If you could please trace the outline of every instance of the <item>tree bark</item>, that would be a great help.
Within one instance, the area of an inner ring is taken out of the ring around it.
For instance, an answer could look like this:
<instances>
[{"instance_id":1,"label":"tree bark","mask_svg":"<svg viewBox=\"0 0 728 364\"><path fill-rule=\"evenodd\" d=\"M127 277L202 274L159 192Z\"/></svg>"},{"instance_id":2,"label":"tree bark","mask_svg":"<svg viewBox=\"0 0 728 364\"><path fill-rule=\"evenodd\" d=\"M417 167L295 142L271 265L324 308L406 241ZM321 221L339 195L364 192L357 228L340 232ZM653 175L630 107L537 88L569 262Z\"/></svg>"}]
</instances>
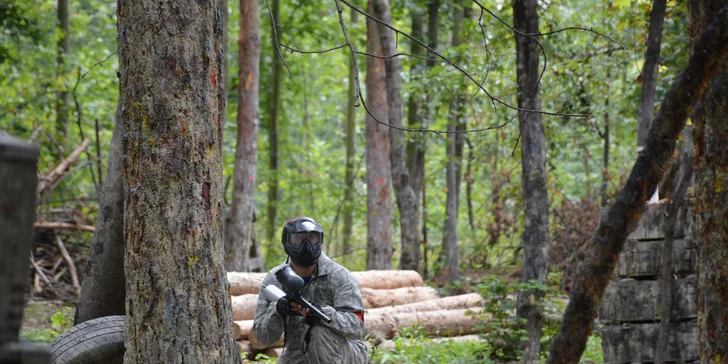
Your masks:
<instances>
[{"instance_id":1,"label":"tree bark","mask_svg":"<svg viewBox=\"0 0 728 364\"><path fill-rule=\"evenodd\" d=\"M123 236L124 196L121 171L123 154L122 147L122 129L121 120L117 117L112 136L108 160L105 183L101 189L99 210L91 246L88 253L89 257L84 271L80 297L76 309L74 325L100 317L125 314L125 302L124 243Z\"/></svg>"},{"instance_id":2,"label":"tree bark","mask_svg":"<svg viewBox=\"0 0 728 364\"><path fill-rule=\"evenodd\" d=\"M278 52L278 46L276 40L274 28L279 20L280 4L280 0L272 0L272 5L273 21L271 34L272 50L273 53L272 58L273 63L272 68L272 74L273 80L271 100L269 107L268 135L269 139L269 162L270 176L268 194L268 243L272 245L275 241L276 232L278 228L276 221L277 213L277 206L279 198L278 174L279 158L278 112L281 102L281 80L282 64Z\"/></svg>"},{"instance_id":3,"label":"tree bark","mask_svg":"<svg viewBox=\"0 0 728 364\"><path fill-rule=\"evenodd\" d=\"M349 59L348 95L346 121L346 135L345 139L346 151L346 162L344 182L345 189L343 219L342 244L342 253L347 256L351 250L351 240L353 221L353 207L350 197L353 189L355 148L356 120L355 104L357 103L356 97L355 72L353 59ZM352 8L349 27L353 26L357 17L357 13Z\"/></svg>"},{"instance_id":4,"label":"tree bark","mask_svg":"<svg viewBox=\"0 0 728 364\"><path fill-rule=\"evenodd\" d=\"M58 28L62 32L58 41L57 68L57 73L59 78L66 78L66 73L65 58L70 49L69 0L58 0L57 11ZM67 136L68 122L68 99L69 93L67 87L67 82L64 81L63 89L57 93L56 108L56 130L63 139Z\"/></svg>"},{"instance_id":5,"label":"tree bark","mask_svg":"<svg viewBox=\"0 0 728 364\"><path fill-rule=\"evenodd\" d=\"M119 121L122 126L124 217L126 300L125 363L172 363L211 362L240 363L237 346L232 336L232 315L224 268L222 151L226 98L225 82L218 81L225 69L223 16L216 1L159 1L131 0L118 3L119 64L120 74Z\"/></svg>"},{"instance_id":6,"label":"tree bark","mask_svg":"<svg viewBox=\"0 0 728 364\"><path fill-rule=\"evenodd\" d=\"M707 14L715 14L715 20L708 26L690 29L703 32L686 67L677 78L663 100L662 105L651 124L646 147L638 156L628 180L617 196L615 201L602 219L587 248L585 259L579 263L569 301L559 333L552 343L548 363L577 363L583 352L601 299L608 284L619 254L629 233L634 229L644 209L645 203L656 187L672 154L677 138L694 106L704 92L708 82L724 63L728 47L728 13L714 11ZM702 156L703 150L696 144L696 159ZM719 286L712 282L712 292L727 286ZM720 321L707 322L702 321L704 325L712 325ZM704 331L709 340L721 339L709 337L709 331ZM715 315L724 309L716 307Z\"/></svg>"},{"instance_id":7,"label":"tree bark","mask_svg":"<svg viewBox=\"0 0 728 364\"><path fill-rule=\"evenodd\" d=\"M365 117L366 128L367 188L367 248L366 269L391 269L393 256L392 237L392 216L393 210L391 192L391 176L389 127L379 123L368 114ZM384 60L372 57L367 57L367 74L366 78L367 106L377 119L384 122L388 122L388 114L386 80L386 74ZM367 19L367 53L381 54L382 50L376 24L371 19ZM372 13L372 0L368 4L368 12Z\"/></svg>"},{"instance_id":8,"label":"tree bark","mask_svg":"<svg viewBox=\"0 0 728 364\"><path fill-rule=\"evenodd\" d=\"M610 71L607 70L606 90L605 99L604 127L603 142L603 161L602 172L601 195L601 206L607 206L609 176L610 134L609 100L609 93Z\"/></svg>"},{"instance_id":9,"label":"tree bark","mask_svg":"<svg viewBox=\"0 0 728 364\"><path fill-rule=\"evenodd\" d=\"M412 187L406 161L406 155L403 130L394 129L403 127L403 115L401 73L401 66L397 57L389 57L385 59L389 124L395 128L390 128L390 161L392 169L392 179L400 215L401 246L400 269L414 270L419 272L421 255L419 248L418 215L417 196ZM378 31L384 56L390 56L397 53L395 36L393 31L381 24L377 24ZM390 25L392 19L388 0L373 0L375 16Z\"/></svg>"},{"instance_id":10,"label":"tree bark","mask_svg":"<svg viewBox=\"0 0 728 364\"><path fill-rule=\"evenodd\" d=\"M642 79L642 85L638 115L638 148L646 146L647 137L654 110L654 101L656 90L660 53L661 35L664 22L666 7L666 0L654 0L650 17L650 22L645 59L641 75Z\"/></svg>"},{"instance_id":11,"label":"tree bark","mask_svg":"<svg viewBox=\"0 0 728 364\"><path fill-rule=\"evenodd\" d=\"M237 140L233 177L230 236L226 237L229 247L226 251L230 258L226 263L227 271L248 271L250 247L254 239L253 226L255 208L254 203L254 195L256 184L257 145L259 122L259 79L260 39L257 1L240 0L239 78L238 91Z\"/></svg>"},{"instance_id":12,"label":"tree bark","mask_svg":"<svg viewBox=\"0 0 728 364\"><path fill-rule=\"evenodd\" d=\"M710 73L715 72L715 77L707 83L705 92L699 100L691 116L694 127L695 159L695 190L697 223L695 236L697 240L698 284L698 323L700 334L701 362L723 362L728 355L728 338L725 334L728 329L728 266L725 261L728 257L728 220L724 219L728 212L728 190L724 186L728 177L728 151L725 144L728 137L726 122L728 115L728 95L724 92L728 82L728 62L723 60L710 68ZM710 51L704 51L701 46L703 40L716 26L722 29L715 41L721 41L721 48L725 47L728 12L724 1L701 0L688 2L688 25L690 42L693 46L692 53L695 57L710 58ZM702 30L704 35L697 38Z\"/></svg>"},{"instance_id":13,"label":"tree bark","mask_svg":"<svg viewBox=\"0 0 728 364\"><path fill-rule=\"evenodd\" d=\"M458 197L459 188L458 183L459 165L459 161L456 148L458 136L455 132L458 128L460 122L461 110L461 105L456 98L449 104L449 119L447 130L450 134L447 134L448 138L446 146L446 156L447 160L446 171L446 183L447 187L446 200L446 215L443 244L440 259L446 268L445 275L448 281L455 280L459 275L459 253L457 229L458 219ZM452 34L452 47L457 48L460 44L460 28L463 18L463 11L464 1L460 0L453 3L454 9L454 14Z\"/></svg>"},{"instance_id":14,"label":"tree bark","mask_svg":"<svg viewBox=\"0 0 728 364\"><path fill-rule=\"evenodd\" d=\"M521 132L522 173L521 190L523 198L525 220L523 236L523 257L521 282L533 281L544 285L547 271L547 255L549 218L548 205L548 195L546 181L546 150L544 129L540 113L519 113L519 125ZM539 50L534 39L516 34L518 97L518 107L536 110L540 110L539 79ZM517 307L517 316L527 320L526 326L529 340L523 343L524 361L535 361L539 358L542 317L539 306L544 293L539 290L527 290L519 293ZM514 27L524 33L538 33L539 21L537 0L513 0Z\"/></svg>"}]
</instances>

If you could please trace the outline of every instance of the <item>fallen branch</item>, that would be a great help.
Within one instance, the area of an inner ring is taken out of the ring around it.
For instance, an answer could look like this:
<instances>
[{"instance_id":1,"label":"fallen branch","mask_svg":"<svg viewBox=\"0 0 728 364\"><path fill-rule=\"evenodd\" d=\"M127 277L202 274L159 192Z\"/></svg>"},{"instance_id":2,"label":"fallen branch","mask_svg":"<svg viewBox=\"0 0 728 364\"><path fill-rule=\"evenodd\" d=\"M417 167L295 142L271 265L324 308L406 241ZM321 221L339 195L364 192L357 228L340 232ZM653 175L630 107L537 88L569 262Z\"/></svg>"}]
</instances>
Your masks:
<instances>
[{"instance_id":1,"label":"fallen branch","mask_svg":"<svg viewBox=\"0 0 728 364\"><path fill-rule=\"evenodd\" d=\"M76 292L76 294L80 294L81 287L79 282L76 268L74 263L68 252L59 235L56 235L56 243L68 267L71 277L73 286Z\"/></svg>"},{"instance_id":2,"label":"fallen branch","mask_svg":"<svg viewBox=\"0 0 728 364\"><path fill-rule=\"evenodd\" d=\"M88 225L82 225L70 223L58 222L47 222L39 221L34 223L33 227L39 229L67 230L75 230L87 232L95 232L95 227Z\"/></svg>"},{"instance_id":3,"label":"fallen branch","mask_svg":"<svg viewBox=\"0 0 728 364\"><path fill-rule=\"evenodd\" d=\"M36 191L39 196L47 192L53 186L60 176L62 176L72 163L73 165L80 155L87 147L89 143L89 139L84 139L82 143L66 158L47 175L41 178Z\"/></svg>"},{"instance_id":4,"label":"fallen branch","mask_svg":"<svg viewBox=\"0 0 728 364\"><path fill-rule=\"evenodd\" d=\"M29 257L31 264L35 270L37 274L41 277L46 284L50 284L50 282L48 278L38 265L36 263L32 257L32 253L31 252L31 257Z\"/></svg>"}]
</instances>

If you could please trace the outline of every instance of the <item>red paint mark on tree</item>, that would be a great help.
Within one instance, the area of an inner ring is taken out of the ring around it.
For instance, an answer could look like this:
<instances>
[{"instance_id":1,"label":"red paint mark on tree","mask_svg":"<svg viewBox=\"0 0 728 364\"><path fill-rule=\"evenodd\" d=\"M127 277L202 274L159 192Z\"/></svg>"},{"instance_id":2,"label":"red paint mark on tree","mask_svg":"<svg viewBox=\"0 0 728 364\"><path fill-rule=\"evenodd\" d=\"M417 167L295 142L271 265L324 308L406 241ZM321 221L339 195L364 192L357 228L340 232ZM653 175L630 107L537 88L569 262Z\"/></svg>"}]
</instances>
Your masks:
<instances>
[{"instance_id":1,"label":"red paint mark on tree","mask_svg":"<svg viewBox=\"0 0 728 364\"><path fill-rule=\"evenodd\" d=\"M646 188L646 184L645 183L642 179L638 179L637 181L641 188L644 189Z\"/></svg>"},{"instance_id":2,"label":"red paint mark on tree","mask_svg":"<svg viewBox=\"0 0 728 364\"><path fill-rule=\"evenodd\" d=\"M711 338L715 338L716 336L716 330L711 330L709 334Z\"/></svg>"},{"instance_id":3,"label":"red paint mark on tree","mask_svg":"<svg viewBox=\"0 0 728 364\"><path fill-rule=\"evenodd\" d=\"M213 86L217 85L217 76L218 78L217 71L215 70L213 70L211 75L210 78L210 82Z\"/></svg>"},{"instance_id":4,"label":"red paint mark on tree","mask_svg":"<svg viewBox=\"0 0 728 364\"><path fill-rule=\"evenodd\" d=\"M253 182L254 181L254 177L252 176L250 177L249 178L249 182Z\"/></svg>"},{"instance_id":5,"label":"red paint mark on tree","mask_svg":"<svg viewBox=\"0 0 728 364\"><path fill-rule=\"evenodd\" d=\"M613 261L616 262L618 260L619 256L618 254L614 254L613 257Z\"/></svg>"},{"instance_id":6,"label":"red paint mark on tree","mask_svg":"<svg viewBox=\"0 0 728 364\"><path fill-rule=\"evenodd\" d=\"M382 178L380 178L376 180L376 183L377 185L381 185L384 181L384 179Z\"/></svg>"}]
</instances>

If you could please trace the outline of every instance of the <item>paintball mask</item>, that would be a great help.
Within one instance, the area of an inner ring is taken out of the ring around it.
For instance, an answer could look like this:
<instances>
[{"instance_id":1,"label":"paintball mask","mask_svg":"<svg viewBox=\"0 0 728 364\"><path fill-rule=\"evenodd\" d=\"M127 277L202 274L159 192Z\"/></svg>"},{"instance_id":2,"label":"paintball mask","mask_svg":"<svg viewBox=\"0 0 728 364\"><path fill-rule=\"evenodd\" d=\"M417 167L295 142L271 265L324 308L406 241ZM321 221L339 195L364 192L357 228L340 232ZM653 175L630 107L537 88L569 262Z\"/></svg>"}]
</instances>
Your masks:
<instances>
[{"instance_id":1,"label":"paintball mask","mask_svg":"<svg viewBox=\"0 0 728 364\"><path fill-rule=\"evenodd\" d=\"M321 253L323 241L323 230L320 224L311 218L305 217L290 219L284 226L282 234L282 241L286 254L297 264L301 266L307 267L315 264Z\"/></svg>"}]
</instances>

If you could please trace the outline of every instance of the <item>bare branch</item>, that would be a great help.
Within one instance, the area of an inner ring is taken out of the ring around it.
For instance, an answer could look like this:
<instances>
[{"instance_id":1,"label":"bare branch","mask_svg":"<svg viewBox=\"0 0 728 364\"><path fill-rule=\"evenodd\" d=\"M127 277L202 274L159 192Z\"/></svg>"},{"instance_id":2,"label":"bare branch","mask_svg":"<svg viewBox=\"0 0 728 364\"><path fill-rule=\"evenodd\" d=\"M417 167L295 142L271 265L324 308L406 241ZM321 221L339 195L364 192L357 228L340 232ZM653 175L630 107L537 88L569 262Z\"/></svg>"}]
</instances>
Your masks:
<instances>
[{"instance_id":1,"label":"bare branch","mask_svg":"<svg viewBox=\"0 0 728 364\"><path fill-rule=\"evenodd\" d=\"M578 114L567 114L521 108L510 104L494 96L477 81L473 77L473 76L457 64L453 62L449 59L436 51L421 41L383 21L373 16L351 4L345 0L339 0L343 3L364 16L390 29L396 34L400 34L418 44L437 56L449 65L453 67L463 74L475 84L493 101L515 110L537 113L556 116L575 117L588 117L588 115ZM545 53L542 46L542 51Z\"/></svg>"},{"instance_id":2,"label":"bare branch","mask_svg":"<svg viewBox=\"0 0 728 364\"><path fill-rule=\"evenodd\" d=\"M348 44L343 44L338 46L323 50L309 51L300 50L281 43L280 46L288 50L292 53L309 54L321 54L326 53L340 49L348 46Z\"/></svg>"},{"instance_id":3,"label":"bare branch","mask_svg":"<svg viewBox=\"0 0 728 364\"><path fill-rule=\"evenodd\" d=\"M84 78L87 74L91 72L96 66L100 66L114 55L118 53L118 50L110 54L103 60L95 64L87 71L81 76L79 80ZM78 81L76 84L76 88L78 85ZM75 86L74 89L75 91Z\"/></svg>"},{"instance_id":4,"label":"bare branch","mask_svg":"<svg viewBox=\"0 0 728 364\"><path fill-rule=\"evenodd\" d=\"M281 60L285 66L287 70L290 78L292 74L288 65L284 58L282 53L280 49L280 44L278 36L277 28L279 27L274 17L268 1L269 0L265 0L267 9L272 23L272 29L276 45L277 52Z\"/></svg>"},{"instance_id":5,"label":"bare branch","mask_svg":"<svg viewBox=\"0 0 728 364\"><path fill-rule=\"evenodd\" d=\"M340 25L345 38L346 43L351 53L355 82L355 100L359 99L361 94L360 87L359 71L358 66L358 61L356 56L357 52L349 37L347 29L343 19L343 13L340 5L339 0L334 0L335 4L336 4L339 20ZM356 102L354 106L357 107L360 105Z\"/></svg>"}]
</instances>

